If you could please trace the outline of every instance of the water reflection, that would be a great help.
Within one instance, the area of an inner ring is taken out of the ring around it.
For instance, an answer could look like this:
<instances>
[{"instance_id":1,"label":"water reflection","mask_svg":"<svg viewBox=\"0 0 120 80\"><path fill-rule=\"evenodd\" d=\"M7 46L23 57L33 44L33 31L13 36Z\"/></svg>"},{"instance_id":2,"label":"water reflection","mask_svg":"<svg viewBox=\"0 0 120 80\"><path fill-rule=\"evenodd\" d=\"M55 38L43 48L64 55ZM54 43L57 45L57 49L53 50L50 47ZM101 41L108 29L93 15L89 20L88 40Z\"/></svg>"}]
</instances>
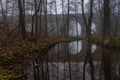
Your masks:
<instances>
[{"instance_id":1,"label":"water reflection","mask_svg":"<svg viewBox=\"0 0 120 80\"><path fill-rule=\"evenodd\" d=\"M102 56L103 56L102 59L102 64L103 62L102 66L103 64L103 68L105 79L106 80L111 80L111 73L112 67L111 58L112 58L110 53L112 53L107 50L108 49L103 48L103 52L104 52Z\"/></svg>"},{"instance_id":2,"label":"water reflection","mask_svg":"<svg viewBox=\"0 0 120 80\"><path fill-rule=\"evenodd\" d=\"M92 51L90 52L94 53L97 47L94 43L91 48Z\"/></svg>"},{"instance_id":3,"label":"water reflection","mask_svg":"<svg viewBox=\"0 0 120 80\"><path fill-rule=\"evenodd\" d=\"M30 61L31 66L28 67L27 72L27 79L25 80L119 80L120 78L120 50L113 49L113 50L106 48L94 45L93 45L90 43L88 44L82 41L75 41L77 42L66 43L62 43L57 45L49 51L49 53L41 57L39 57L32 61ZM79 49L74 49L77 48ZM85 48L87 49L84 49ZM95 54L92 54L93 53Z\"/></svg>"},{"instance_id":4,"label":"water reflection","mask_svg":"<svg viewBox=\"0 0 120 80\"><path fill-rule=\"evenodd\" d=\"M93 80L94 80L94 72L93 59L91 52L92 43L88 43L90 44L87 44L86 48L87 46L87 50L84 63L83 68L83 80L86 80L86 66L87 62L88 62L90 70L90 78L88 79Z\"/></svg>"},{"instance_id":5,"label":"water reflection","mask_svg":"<svg viewBox=\"0 0 120 80\"><path fill-rule=\"evenodd\" d=\"M82 48L82 41L74 41L76 42L71 42L69 45L68 43L69 47L69 52L72 54L76 54L80 52Z\"/></svg>"}]
</instances>

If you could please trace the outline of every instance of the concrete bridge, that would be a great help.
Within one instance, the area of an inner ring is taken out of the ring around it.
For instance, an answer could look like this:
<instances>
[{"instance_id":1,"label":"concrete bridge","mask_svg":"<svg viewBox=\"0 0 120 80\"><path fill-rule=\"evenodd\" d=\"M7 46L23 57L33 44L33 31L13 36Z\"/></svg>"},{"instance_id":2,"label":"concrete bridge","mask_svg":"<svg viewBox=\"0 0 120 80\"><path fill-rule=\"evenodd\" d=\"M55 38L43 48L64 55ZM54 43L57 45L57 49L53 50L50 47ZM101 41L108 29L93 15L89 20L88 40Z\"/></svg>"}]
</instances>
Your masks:
<instances>
[{"instance_id":1,"label":"concrete bridge","mask_svg":"<svg viewBox=\"0 0 120 80\"><path fill-rule=\"evenodd\" d=\"M47 16L48 24L53 24L51 25L56 26L57 25L56 22L58 22L58 27L60 28L60 34L61 36L65 35L66 29L65 27L67 26L67 16L69 15L65 14L58 14L56 18L56 15L49 15ZM71 23L71 21L75 21L81 25L81 36L84 37L86 36L86 29L82 15L83 14L70 14L69 17L69 23ZM102 31L101 26L101 24L99 16L100 15L94 14L93 21L94 25L95 23L96 29L95 35L100 35L101 33L101 29ZM90 14L86 14L87 19L88 17L88 15Z\"/></svg>"},{"instance_id":2,"label":"concrete bridge","mask_svg":"<svg viewBox=\"0 0 120 80\"><path fill-rule=\"evenodd\" d=\"M47 17L48 27L47 27L48 29L47 30L49 30L53 29L53 33L56 34L57 30L55 33L54 30L55 32L54 28L57 28L57 24L58 22L59 34L60 36L64 36L66 35L67 17L69 15L65 14L57 14L57 16L52 14L53 15L48 14ZM79 37L85 38L86 36L86 27L83 19L82 14L70 14L69 17L69 23L72 23L70 22L75 21L80 24L81 28L81 35ZM93 35L101 36L102 32L102 23L100 19L101 19L99 15L99 13L98 15L97 13L93 15L93 22L95 25L95 34ZM39 26L38 28L38 33L41 29L41 34L42 32L43 36L46 30L46 28L45 25L46 27L45 15L42 15L42 18L39 18L39 20L42 19L41 22L42 20L42 26L41 24L42 28L39 29ZM115 22L116 24L115 16L114 18L111 14L111 25L110 23L111 27L111 32L112 34L116 33L115 26L116 26ZM30 15L26 21L28 22L28 25L30 23L32 19ZM89 15L89 14L87 12L85 15L87 19ZM118 34L120 34L120 27L118 27ZM40 27L40 24L38 24L39 25ZM72 26L75 27L77 26ZM120 23L119 24L120 26ZM49 31L48 32L49 34Z\"/></svg>"}]
</instances>

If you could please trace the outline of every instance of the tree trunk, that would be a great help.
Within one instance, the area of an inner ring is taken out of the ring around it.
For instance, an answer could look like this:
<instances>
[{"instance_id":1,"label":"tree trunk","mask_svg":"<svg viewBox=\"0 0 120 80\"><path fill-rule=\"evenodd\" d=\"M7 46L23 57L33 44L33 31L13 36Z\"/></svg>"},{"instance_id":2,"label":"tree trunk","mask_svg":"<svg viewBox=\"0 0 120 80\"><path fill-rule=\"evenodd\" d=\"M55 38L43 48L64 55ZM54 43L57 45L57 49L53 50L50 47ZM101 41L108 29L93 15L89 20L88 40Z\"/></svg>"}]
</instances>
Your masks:
<instances>
[{"instance_id":1,"label":"tree trunk","mask_svg":"<svg viewBox=\"0 0 120 80\"><path fill-rule=\"evenodd\" d=\"M57 32L57 36L59 39L59 29L58 22L57 9L57 0L55 2L55 8L56 16L56 20Z\"/></svg>"},{"instance_id":2,"label":"tree trunk","mask_svg":"<svg viewBox=\"0 0 120 80\"><path fill-rule=\"evenodd\" d=\"M66 30L67 36L68 38L69 34L69 16L70 6L69 8L70 4L70 1L68 0L68 7L67 20L67 27L66 25L67 29L67 32Z\"/></svg>"},{"instance_id":3,"label":"tree trunk","mask_svg":"<svg viewBox=\"0 0 120 80\"><path fill-rule=\"evenodd\" d=\"M88 19L86 18L84 10L84 0L82 0L82 14L84 22L86 27L87 39L89 41L91 41L92 36L91 33L91 27L93 19L93 0L90 0L90 11Z\"/></svg>"},{"instance_id":4,"label":"tree trunk","mask_svg":"<svg viewBox=\"0 0 120 80\"><path fill-rule=\"evenodd\" d=\"M25 23L25 19L24 10L23 9L21 0L18 0L18 4L19 12L19 25L21 30L22 38L24 41L26 38L26 34Z\"/></svg>"},{"instance_id":5,"label":"tree trunk","mask_svg":"<svg viewBox=\"0 0 120 80\"><path fill-rule=\"evenodd\" d=\"M103 39L106 37L110 36L110 0L104 0L103 7Z\"/></svg>"}]
</instances>

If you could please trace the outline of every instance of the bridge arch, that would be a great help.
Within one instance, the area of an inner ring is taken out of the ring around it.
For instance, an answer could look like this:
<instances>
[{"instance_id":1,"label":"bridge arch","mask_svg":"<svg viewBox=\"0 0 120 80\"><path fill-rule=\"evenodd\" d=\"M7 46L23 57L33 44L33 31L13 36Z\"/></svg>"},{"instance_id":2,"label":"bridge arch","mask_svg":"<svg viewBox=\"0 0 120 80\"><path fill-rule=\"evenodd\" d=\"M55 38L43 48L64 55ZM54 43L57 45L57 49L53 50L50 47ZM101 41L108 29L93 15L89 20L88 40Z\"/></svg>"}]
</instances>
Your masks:
<instances>
[{"instance_id":1,"label":"bridge arch","mask_svg":"<svg viewBox=\"0 0 120 80\"><path fill-rule=\"evenodd\" d=\"M74 20L70 20L69 25L69 36L75 36L73 37L77 36L81 36L81 24L78 22Z\"/></svg>"},{"instance_id":2,"label":"bridge arch","mask_svg":"<svg viewBox=\"0 0 120 80\"><path fill-rule=\"evenodd\" d=\"M82 15L75 15L70 17L70 22L72 20L73 22L73 20L80 24L81 28L81 37L86 37L86 28ZM95 35L101 34L101 31L100 33L101 29L99 27L98 21L100 20L93 19L91 28L91 32L94 36Z\"/></svg>"},{"instance_id":3,"label":"bridge arch","mask_svg":"<svg viewBox=\"0 0 120 80\"><path fill-rule=\"evenodd\" d=\"M70 24L72 21L76 21L81 27L78 29L82 29L78 31L82 34L81 35L77 37L84 37L82 38L86 37L86 27L84 23L84 21L82 15L83 14L70 14L69 17L70 15L69 20ZM61 36L65 36L66 34L66 32L67 20L68 22L67 17L69 15L66 14L62 15L64 14L59 14L57 15L59 28L60 30L60 34ZM92 33L94 33L94 34L99 36L100 34L101 36L101 29L100 24L101 26L100 22L101 24L99 17L99 16L94 14L93 19L93 24ZM51 15L53 16L49 15L46 17L48 18L48 22L56 22L56 15ZM88 14L84 14L86 15L87 18L88 16ZM50 18L51 16L52 18L53 19ZM55 26L57 25L55 24L54 24Z\"/></svg>"}]
</instances>

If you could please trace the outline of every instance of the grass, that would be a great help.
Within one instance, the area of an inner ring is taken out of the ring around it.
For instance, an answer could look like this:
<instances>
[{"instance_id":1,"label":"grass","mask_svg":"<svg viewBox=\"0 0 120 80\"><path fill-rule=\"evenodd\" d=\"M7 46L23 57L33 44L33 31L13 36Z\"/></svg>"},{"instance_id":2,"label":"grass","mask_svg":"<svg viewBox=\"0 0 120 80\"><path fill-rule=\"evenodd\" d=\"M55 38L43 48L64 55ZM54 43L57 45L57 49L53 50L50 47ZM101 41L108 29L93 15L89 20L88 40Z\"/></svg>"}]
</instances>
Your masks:
<instances>
[{"instance_id":1,"label":"grass","mask_svg":"<svg viewBox=\"0 0 120 80\"><path fill-rule=\"evenodd\" d=\"M10 70L1 69L3 70L1 70L0 68L0 80L12 80L18 77L19 76L15 76L14 72Z\"/></svg>"}]
</instances>

